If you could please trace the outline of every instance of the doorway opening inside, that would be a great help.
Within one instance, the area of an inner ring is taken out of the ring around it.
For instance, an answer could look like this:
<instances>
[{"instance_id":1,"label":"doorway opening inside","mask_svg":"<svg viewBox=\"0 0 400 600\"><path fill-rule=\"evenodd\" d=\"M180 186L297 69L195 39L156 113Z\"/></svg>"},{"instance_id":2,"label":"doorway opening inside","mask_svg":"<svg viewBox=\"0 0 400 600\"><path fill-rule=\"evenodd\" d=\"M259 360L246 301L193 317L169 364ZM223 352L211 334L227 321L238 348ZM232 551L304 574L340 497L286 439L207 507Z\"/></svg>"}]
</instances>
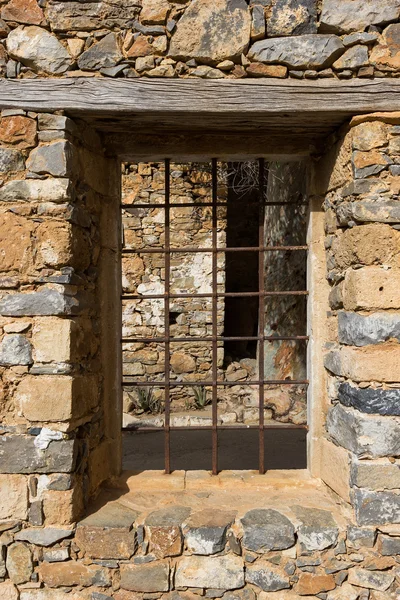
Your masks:
<instances>
[{"instance_id":1,"label":"doorway opening inside","mask_svg":"<svg viewBox=\"0 0 400 600\"><path fill-rule=\"evenodd\" d=\"M122 332L125 468L129 470L164 468L167 474L176 469L211 469L215 475L221 469L241 469L306 468L307 400L307 291L306 287L308 202L307 197L307 166L303 163L268 163L264 160L233 162L217 161L182 163L167 159L163 162L123 164L122 206Z\"/></svg>"}]
</instances>

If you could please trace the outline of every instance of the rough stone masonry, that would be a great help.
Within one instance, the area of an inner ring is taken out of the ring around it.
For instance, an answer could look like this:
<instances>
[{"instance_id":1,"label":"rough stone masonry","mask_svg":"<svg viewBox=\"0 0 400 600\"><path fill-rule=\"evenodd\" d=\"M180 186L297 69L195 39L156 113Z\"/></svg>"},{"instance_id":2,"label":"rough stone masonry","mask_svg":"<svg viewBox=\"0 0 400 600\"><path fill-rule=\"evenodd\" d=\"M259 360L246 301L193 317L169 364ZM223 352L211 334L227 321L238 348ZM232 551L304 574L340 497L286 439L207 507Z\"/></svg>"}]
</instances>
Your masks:
<instances>
[{"instance_id":1,"label":"rough stone masonry","mask_svg":"<svg viewBox=\"0 0 400 600\"><path fill-rule=\"evenodd\" d=\"M80 521L102 482L119 472L119 452L108 399L116 396L115 328L109 318L115 309L108 291L117 278L119 164L104 156L101 140L89 126L65 115L2 110L0 125L0 390L2 421L0 434L0 596L6 600L159 600L195 600L198 596L228 600L289 600L316 598L323 600L395 600L400 595L399 359L400 114L378 114L356 117L330 141L323 157L315 158L311 201L324 209L324 282L330 286L325 348L326 386L323 399L328 413L313 416L320 422L315 448L319 455L320 477L344 512L353 511L345 528L326 510L294 504L286 511L258 505L243 514L191 514L184 505L160 514L154 506L144 515L123 508ZM3 78L64 77L337 78L399 77L400 0L285 0L250 2L227 0L88 2L14 0L1 2L0 61Z\"/></svg>"}]
</instances>

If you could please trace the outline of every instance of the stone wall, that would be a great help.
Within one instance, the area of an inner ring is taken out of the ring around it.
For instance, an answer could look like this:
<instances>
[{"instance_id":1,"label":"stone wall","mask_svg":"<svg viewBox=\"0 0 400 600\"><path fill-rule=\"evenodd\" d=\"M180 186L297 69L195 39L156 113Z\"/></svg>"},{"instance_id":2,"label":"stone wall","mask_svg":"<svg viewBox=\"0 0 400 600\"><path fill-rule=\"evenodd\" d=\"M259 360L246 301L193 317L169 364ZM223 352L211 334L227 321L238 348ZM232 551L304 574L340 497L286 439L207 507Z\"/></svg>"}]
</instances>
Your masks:
<instances>
[{"instance_id":1,"label":"stone wall","mask_svg":"<svg viewBox=\"0 0 400 600\"><path fill-rule=\"evenodd\" d=\"M314 0L226 0L200 0L169 2L165 0L105 0L88 2L51 0L2 0L0 16L0 65L3 77L22 78L40 76L63 77L191 77L212 79L225 78L266 77L303 79L330 78L348 79L354 77L368 78L396 76L399 61L400 5L398 0Z\"/></svg>"}]
</instances>

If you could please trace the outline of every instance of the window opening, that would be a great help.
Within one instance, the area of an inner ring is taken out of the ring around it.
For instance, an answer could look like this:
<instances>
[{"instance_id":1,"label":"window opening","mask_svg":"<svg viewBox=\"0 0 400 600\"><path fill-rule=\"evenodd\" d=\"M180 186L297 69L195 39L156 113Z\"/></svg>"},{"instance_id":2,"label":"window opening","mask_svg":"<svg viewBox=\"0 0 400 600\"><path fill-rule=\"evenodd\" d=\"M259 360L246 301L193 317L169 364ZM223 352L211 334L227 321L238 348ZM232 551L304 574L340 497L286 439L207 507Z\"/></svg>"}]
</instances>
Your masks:
<instances>
[{"instance_id":1,"label":"window opening","mask_svg":"<svg viewBox=\"0 0 400 600\"><path fill-rule=\"evenodd\" d=\"M258 434L258 471L265 473L265 438L269 430L305 430L306 374L306 250L305 235L307 214L304 165L273 165L262 160L242 163L221 163L214 159L207 163L174 164L168 158L162 163L124 165L125 185L122 205L123 229L123 325L124 399L125 425L140 432L163 432L165 472L169 473L176 467L171 462L171 432L210 431L212 474L220 470L219 444L230 432L244 428ZM189 409L199 411L188 418Z\"/></svg>"}]
</instances>

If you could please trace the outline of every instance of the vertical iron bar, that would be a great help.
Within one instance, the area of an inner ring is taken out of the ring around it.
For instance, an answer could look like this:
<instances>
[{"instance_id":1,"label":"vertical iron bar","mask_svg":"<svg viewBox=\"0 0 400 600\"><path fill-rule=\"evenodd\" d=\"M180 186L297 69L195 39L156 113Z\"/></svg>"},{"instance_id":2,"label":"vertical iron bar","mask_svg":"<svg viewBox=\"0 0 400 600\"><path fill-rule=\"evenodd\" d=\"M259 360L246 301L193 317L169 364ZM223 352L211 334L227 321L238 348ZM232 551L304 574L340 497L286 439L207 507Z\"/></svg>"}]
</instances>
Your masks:
<instances>
[{"instance_id":1,"label":"vertical iron bar","mask_svg":"<svg viewBox=\"0 0 400 600\"><path fill-rule=\"evenodd\" d=\"M261 292L259 296L259 329L258 333L259 341L258 343L259 347L259 405L259 470L260 474L265 474L265 463L264 456L265 452L264 443L264 357L265 303L265 297L263 293L265 290L265 275L264 260L265 254L263 248L265 244L265 228L264 221L265 217L264 202L264 193L265 160L261 157L259 160L259 245L260 249L259 254L259 264L258 268L259 274L259 292Z\"/></svg>"},{"instance_id":2,"label":"vertical iron bar","mask_svg":"<svg viewBox=\"0 0 400 600\"><path fill-rule=\"evenodd\" d=\"M170 212L170 159L165 159L165 256L165 291L164 306L165 318L164 322L165 332L165 415L165 429L164 438L165 447L164 451L165 455L165 474L171 474L170 453L170 324L169 320L170 304Z\"/></svg>"},{"instance_id":3,"label":"vertical iron bar","mask_svg":"<svg viewBox=\"0 0 400 600\"><path fill-rule=\"evenodd\" d=\"M217 177L217 159L213 157L212 162L212 475L218 475L218 434L217 427L218 413L217 402L218 354L218 349L217 338L218 330L217 311L218 307L217 288L217 264L218 260L217 249L217 198L218 194Z\"/></svg>"}]
</instances>

